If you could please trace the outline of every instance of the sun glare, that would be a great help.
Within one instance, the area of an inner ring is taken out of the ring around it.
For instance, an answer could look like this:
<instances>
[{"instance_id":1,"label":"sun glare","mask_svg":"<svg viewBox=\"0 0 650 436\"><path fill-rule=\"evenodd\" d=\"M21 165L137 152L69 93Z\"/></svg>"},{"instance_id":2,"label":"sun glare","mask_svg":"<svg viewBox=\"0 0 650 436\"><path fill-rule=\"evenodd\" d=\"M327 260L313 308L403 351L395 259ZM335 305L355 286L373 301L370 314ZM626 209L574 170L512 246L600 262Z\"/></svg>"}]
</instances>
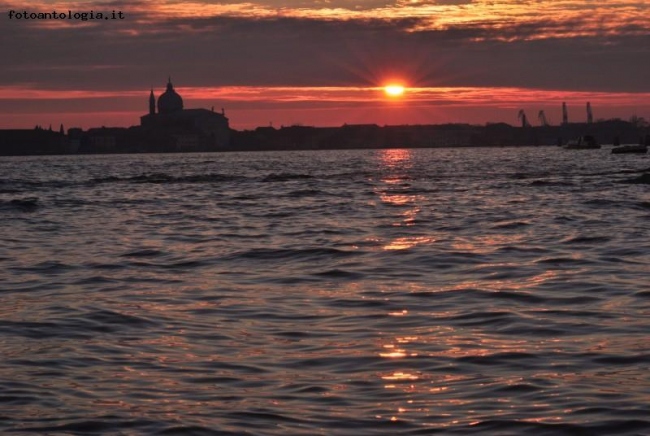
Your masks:
<instances>
[{"instance_id":1,"label":"sun glare","mask_svg":"<svg viewBox=\"0 0 650 436\"><path fill-rule=\"evenodd\" d=\"M384 90L387 95L392 97L396 97L400 96L404 93L405 89L403 85L392 84L390 85L385 86Z\"/></svg>"}]
</instances>

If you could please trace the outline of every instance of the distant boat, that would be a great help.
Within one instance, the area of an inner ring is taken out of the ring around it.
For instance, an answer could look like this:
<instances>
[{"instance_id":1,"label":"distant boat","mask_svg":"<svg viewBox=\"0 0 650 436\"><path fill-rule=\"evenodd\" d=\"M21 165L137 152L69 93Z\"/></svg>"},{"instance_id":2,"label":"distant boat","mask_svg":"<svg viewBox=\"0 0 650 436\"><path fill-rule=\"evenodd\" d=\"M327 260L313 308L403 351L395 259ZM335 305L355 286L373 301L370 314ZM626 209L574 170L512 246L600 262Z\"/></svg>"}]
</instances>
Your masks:
<instances>
[{"instance_id":1,"label":"distant boat","mask_svg":"<svg viewBox=\"0 0 650 436\"><path fill-rule=\"evenodd\" d=\"M637 145L632 144L630 145L625 145L612 148L612 154L635 153L647 153L648 149L646 145L641 144Z\"/></svg>"},{"instance_id":2,"label":"distant boat","mask_svg":"<svg viewBox=\"0 0 650 436\"><path fill-rule=\"evenodd\" d=\"M563 145L563 148L568 149L600 149L601 145L597 143L596 139L590 135L584 135L575 140L572 140Z\"/></svg>"}]
</instances>

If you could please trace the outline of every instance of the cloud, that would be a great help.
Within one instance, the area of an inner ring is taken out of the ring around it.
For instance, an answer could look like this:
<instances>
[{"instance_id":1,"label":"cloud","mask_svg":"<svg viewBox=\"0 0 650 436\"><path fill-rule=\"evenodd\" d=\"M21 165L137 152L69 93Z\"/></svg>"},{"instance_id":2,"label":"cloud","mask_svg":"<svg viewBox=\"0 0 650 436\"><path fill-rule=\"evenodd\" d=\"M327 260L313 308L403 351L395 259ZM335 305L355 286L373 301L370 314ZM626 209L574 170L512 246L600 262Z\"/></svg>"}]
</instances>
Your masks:
<instances>
[{"instance_id":1,"label":"cloud","mask_svg":"<svg viewBox=\"0 0 650 436\"><path fill-rule=\"evenodd\" d=\"M416 86L508 86L581 90L642 91L650 88L647 78L650 68L650 36L640 32L636 24L623 24L618 33L589 37L581 35L563 38L538 38L533 35L560 33L568 28L578 28L582 22L551 22L529 21L496 30L485 23L412 31L420 19L412 17L364 20L330 20L292 17L252 18L232 16L185 17L148 22L146 13L138 12L133 19L141 23L105 22L91 27L35 28L14 21L0 28L3 40L19 42L2 44L0 56L13 62L0 71L0 84L36 83L51 88L111 89L117 87L129 89L147 88L171 75L184 82L204 86L262 85L267 86L316 86L349 85L374 86L392 77L403 79Z\"/></svg>"},{"instance_id":2,"label":"cloud","mask_svg":"<svg viewBox=\"0 0 650 436\"><path fill-rule=\"evenodd\" d=\"M345 88L371 89L395 78L419 89L464 88L536 89L567 92L650 93L650 31L646 1L612 0L597 3L589 0L542 0L534 1L478 0L471 1L433 0L321 0L265 0L241 2L191 0L69 1L34 0L22 7L31 10L122 11L126 19L103 21L47 21L9 20L6 13L0 19L0 57L6 61L0 72L0 87L42 97L44 107L62 109L63 100L45 96L44 92L82 92L104 92L106 97L88 95L85 101L97 110L103 101L110 110L117 110L112 98L135 104L135 94L163 86L169 74L177 86L189 89L274 89L289 93L285 99L277 93L268 94L267 104L297 104L288 89ZM0 0L0 10L7 11L16 6ZM477 100L464 100L459 90L458 101L478 105ZM25 104L32 110L39 97Z\"/></svg>"},{"instance_id":3,"label":"cloud","mask_svg":"<svg viewBox=\"0 0 650 436\"><path fill-rule=\"evenodd\" d=\"M365 22L379 20L390 22L410 19L409 31L443 31L460 28L483 29L485 38L507 39L533 39L631 34L650 35L650 23L645 19L648 5L646 1L614 0L597 4L590 0L539 0L534 2L511 0L394 0L261 0L253 1L165 0L155 1L135 0L131 2L117 1L106 2L100 1L72 2L36 0L29 5L29 10L122 10L130 18L121 25L130 24L133 31L141 30L141 24L165 24L173 26L180 20L198 20L216 17L259 19L292 18L310 20L346 21L353 20ZM539 31L517 33L516 29L531 26ZM10 9L7 0L0 0L0 4ZM44 23L30 23L30 25L47 25ZM549 32L543 31L546 27L550 28Z\"/></svg>"}]
</instances>

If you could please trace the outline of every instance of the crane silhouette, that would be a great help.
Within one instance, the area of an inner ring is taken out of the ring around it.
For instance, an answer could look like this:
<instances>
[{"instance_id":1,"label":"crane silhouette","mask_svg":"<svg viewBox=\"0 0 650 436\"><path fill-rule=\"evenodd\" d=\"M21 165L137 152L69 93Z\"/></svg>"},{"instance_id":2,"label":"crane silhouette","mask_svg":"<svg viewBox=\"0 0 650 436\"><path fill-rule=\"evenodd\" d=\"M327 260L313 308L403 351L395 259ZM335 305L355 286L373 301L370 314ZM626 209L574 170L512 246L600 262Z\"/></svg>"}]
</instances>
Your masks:
<instances>
[{"instance_id":1,"label":"crane silhouette","mask_svg":"<svg viewBox=\"0 0 650 436\"><path fill-rule=\"evenodd\" d=\"M542 126L546 127L550 125L549 124L545 115L544 110L540 110L538 114L538 118Z\"/></svg>"},{"instance_id":2,"label":"crane silhouette","mask_svg":"<svg viewBox=\"0 0 650 436\"><path fill-rule=\"evenodd\" d=\"M530 125L527 119L527 117L523 109L521 109L518 114L518 118L520 119L522 123L522 127L530 127Z\"/></svg>"}]
</instances>

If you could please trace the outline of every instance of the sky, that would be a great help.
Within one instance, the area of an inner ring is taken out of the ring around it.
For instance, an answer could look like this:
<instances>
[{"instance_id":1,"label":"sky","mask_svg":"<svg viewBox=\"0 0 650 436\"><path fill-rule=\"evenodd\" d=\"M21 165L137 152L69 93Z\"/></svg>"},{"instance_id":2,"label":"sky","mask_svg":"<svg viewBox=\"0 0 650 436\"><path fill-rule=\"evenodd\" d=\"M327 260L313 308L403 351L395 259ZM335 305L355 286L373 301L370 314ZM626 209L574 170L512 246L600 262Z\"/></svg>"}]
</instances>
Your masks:
<instances>
[{"instance_id":1,"label":"sky","mask_svg":"<svg viewBox=\"0 0 650 436\"><path fill-rule=\"evenodd\" d=\"M223 108L235 130L272 125L276 127L294 125L329 126L372 123L380 125L505 122L516 126L521 108L535 126L541 109L551 124L560 124L562 102L567 102L570 122L586 121L585 103L590 102L596 119L643 117L650 121L650 0L269 0L233 1L193 0L64 1L52 0L0 0L0 56L0 128L31 128L36 125L73 127L128 126L139 124L139 117L147 113L150 89L159 96L170 77L186 108ZM123 20L41 20L8 18L10 12L122 12ZM405 86L405 93L396 97L387 96L383 88L391 83Z\"/></svg>"}]
</instances>

